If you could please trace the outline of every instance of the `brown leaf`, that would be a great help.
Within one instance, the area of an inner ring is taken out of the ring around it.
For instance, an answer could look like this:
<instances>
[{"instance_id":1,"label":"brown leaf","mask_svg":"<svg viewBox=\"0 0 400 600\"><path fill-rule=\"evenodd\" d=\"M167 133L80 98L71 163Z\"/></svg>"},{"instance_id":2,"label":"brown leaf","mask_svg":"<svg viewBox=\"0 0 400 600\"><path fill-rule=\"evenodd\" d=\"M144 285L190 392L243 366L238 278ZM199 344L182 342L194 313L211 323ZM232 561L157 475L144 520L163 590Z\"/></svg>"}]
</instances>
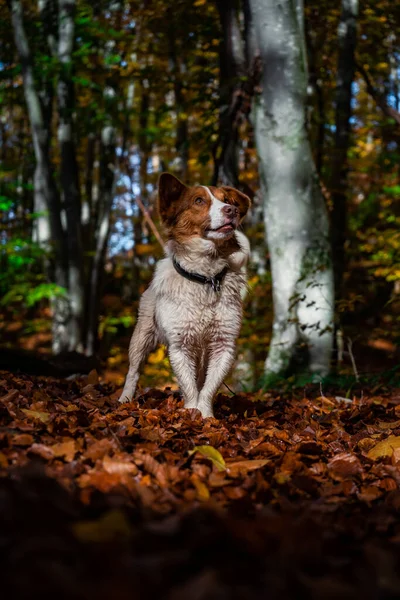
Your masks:
<instances>
[{"instance_id":1,"label":"brown leaf","mask_svg":"<svg viewBox=\"0 0 400 600\"><path fill-rule=\"evenodd\" d=\"M4 396L0 397L0 402L6 403L9 402L13 402L20 394L21 393L17 390L11 390L9 393Z\"/></svg>"},{"instance_id":2,"label":"brown leaf","mask_svg":"<svg viewBox=\"0 0 400 600\"><path fill-rule=\"evenodd\" d=\"M97 385L99 382L99 377L97 372L96 369L94 369L90 371L87 377L87 384L90 385Z\"/></svg>"},{"instance_id":3,"label":"brown leaf","mask_svg":"<svg viewBox=\"0 0 400 600\"><path fill-rule=\"evenodd\" d=\"M94 440L87 449L84 454L84 458L91 460L94 462L99 459L103 458L107 454L117 451L117 445L114 439L104 438L100 440Z\"/></svg>"},{"instance_id":4,"label":"brown leaf","mask_svg":"<svg viewBox=\"0 0 400 600\"><path fill-rule=\"evenodd\" d=\"M238 487L227 486L223 488L224 494L230 499L235 500L243 498L243 497L246 496L247 491L240 487Z\"/></svg>"},{"instance_id":5,"label":"brown leaf","mask_svg":"<svg viewBox=\"0 0 400 600\"><path fill-rule=\"evenodd\" d=\"M381 496L382 496L383 492L383 491L376 486L371 485L369 486L364 486L362 487L360 492L357 496L359 499L365 502L370 502L375 500Z\"/></svg>"},{"instance_id":6,"label":"brown leaf","mask_svg":"<svg viewBox=\"0 0 400 600\"><path fill-rule=\"evenodd\" d=\"M139 466L143 464L143 467L146 471L154 476L162 487L167 487L168 483L165 465L161 464L153 457L149 454L145 453L135 453L135 461Z\"/></svg>"},{"instance_id":7,"label":"brown leaf","mask_svg":"<svg viewBox=\"0 0 400 600\"><path fill-rule=\"evenodd\" d=\"M13 444L17 446L30 446L33 444L34 440L33 436L29 434L20 434L13 436L12 441Z\"/></svg>"},{"instance_id":8,"label":"brown leaf","mask_svg":"<svg viewBox=\"0 0 400 600\"><path fill-rule=\"evenodd\" d=\"M117 473L108 473L104 470L100 471L94 469L82 475L77 479L81 488L92 487L104 493L108 493L114 488L120 486L135 487L135 483L133 479L130 475Z\"/></svg>"},{"instance_id":9,"label":"brown leaf","mask_svg":"<svg viewBox=\"0 0 400 600\"><path fill-rule=\"evenodd\" d=\"M357 475L362 472L362 466L358 458L353 454L343 452L338 454L331 459L328 463L328 469L331 475L334 479L339 480L350 478Z\"/></svg>"},{"instance_id":10,"label":"brown leaf","mask_svg":"<svg viewBox=\"0 0 400 600\"><path fill-rule=\"evenodd\" d=\"M228 473L230 477L235 478L239 476L244 476L250 471L256 470L261 468L271 461L268 459L258 459L254 460L246 460L226 463L226 468Z\"/></svg>"},{"instance_id":11,"label":"brown leaf","mask_svg":"<svg viewBox=\"0 0 400 600\"><path fill-rule=\"evenodd\" d=\"M75 440L71 439L60 443L57 443L51 446L51 450L53 451L54 457L65 458L66 462L71 462L74 458L76 451L76 444Z\"/></svg>"},{"instance_id":12,"label":"brown leaf","mask_svg":"<svg viewBox=\"0 0 400 600\"><path fill-rule=\"evenodd\" d=\"M122 457L110 457L107 455L104 456L102 464L105 471L111 474L128 474L135 475L138 473L138 469L136 465L132 462L130 462L129 457L122 455Z\"/></svg>"},{"instance_id":13,"label":"brown leaf","mask_svg":"<svg viewBox=\"0 0 400 600\"><path fill-rule=\"evenodd\" d=\"M54 457L54 453L51 447L47 446L44 444L38 443L34 443L29 449L29 453L37 455L46 460L50 460Z\"/></svg>"},{"instance_id":14,"label":"brown leaf","mask_svg":"<svg viewBox=\"0 0 400 600\"><path fill-rule=\"evenodd\" d=\"M0 452L0 468L6 469L9 465L8 460L4 453L2 452Z\"/></svg>"}]
</instances>

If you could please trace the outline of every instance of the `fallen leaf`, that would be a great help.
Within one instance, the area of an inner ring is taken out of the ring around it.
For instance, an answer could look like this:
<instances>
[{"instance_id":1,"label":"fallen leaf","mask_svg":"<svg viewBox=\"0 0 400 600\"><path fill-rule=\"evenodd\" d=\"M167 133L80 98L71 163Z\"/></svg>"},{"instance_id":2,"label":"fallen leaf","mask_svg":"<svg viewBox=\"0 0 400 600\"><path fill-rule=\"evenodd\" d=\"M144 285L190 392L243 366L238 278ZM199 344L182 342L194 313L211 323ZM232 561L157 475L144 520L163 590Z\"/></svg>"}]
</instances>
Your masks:
<instances>
[{"instance_id":1,"label":"fallen leaf","mask_svg":"<svg viewBox=\"0 0 400 600\"><path fill-rule=\"evenodd\" d=\"M9 393L4 396L0 397L0 402L6 403L7 402L11 402L17 398L19 396L20 392L17 390L11 390Z\"/></svg>"},{"instance_id":2,"label":"fallen leaf","mask_svg":"<svg viewBox=\"0 0 400 600\"><path fill-rule=\"evenodd\" d=\"M210 498L210 493L208 488L207 487L201 480L197 475L193 474L191 477L191 480L196 489L197 495L197 499L201 501L208 501Z\"/></svg>"},{"instance_id":3,"label":"fallen leaf","mask_svg":"<svg viewBox=\"0 0 400 600\"><path fill-rule=\"evenodd\" d=\"M41 421L44 424L48 422L50 418L50 413L46 412L39 411L26 409L21 409L24 414L29 418Z\"/></svg>"},{"instance_id":4,"label":"fallen leaf","mask_svg":"<svg viewBox=\"0 0 400 600\"><path fill-rule=\"evenodd\" d=\"M222 456L218 450L211 446L205 445L196 446L191 450L189 452L189 456L197 452L206 458L210 460L216 468L220 471L226 470L226 465L224 460Z\"/></svg>"},{"instance_id":5,"label":"fallen leaf","mask_svg":"<svg viewBox=\"0 0 400 600\"><path fill-rule=\"evenodd\" d=\"M335 479L340 480L350 478L362 472L362 466L358 458L354 454L344 453L340 453L333 457L328 463L328 469L331 475Z\"/></svg>"},{"instance_id":6,"label":"fallen leaf","mask_svg":"<svg viewBox=\"0 0 400 600\"><path fill-rule=\"evenodd\" d=\"M388 456L392 456L394 449L400 448L400 436L392 435L385 439L381 441L368 451L367 457L373 460Z\"/></svg>"},{"instance_id":7,"label":"fallen leaf","mask_svg":"<svg viewBox=\"0 0 400 600\"><path fill-rule=\"evenodd\" d=\"M99 377L97 372L96 369L94 369L90 371L87 377L87 384L90 385L97 385L99 382Z\"/></svg>"},{"instance_id":8,"label":"fallen leaf","mask_svg":"<svg viewBox=\"0 0 400 600\"><path fill-rule=\"evenodd\" d=\"M34 443L29 449L29 453L37 455L46 460L50 460L54 457L54 453L51 447L47 446L44 444L38 443Z\"/></svg>"},{"instance_id":9,"label":"fallen leaf","mask_svg":"<svg viewBox=\"0 0 400 600\"><path fill-rule=\"evenodd\" d=\"M121 510L116 509L108 512L99 519L91 521L81 521L73 524L72 529L76 537L83 542L93 542L98 543L110 541L117 538L130 538L132 533L130 524L126 516Z\"/></svg>"},{"instance_id":10,"label":"fallen leaf","mask_svg":"<svg viewBox=\"0 0 400 600\"><path fill-rule=\"evenodd\" d=\"M378 425L379 429L383 430L392 429L398 428L400 425L400 420L396 420L398 421L388 422L384 422L382 421L378 422Z\"/></svg>"},{"instance_id":11,"label":"fallen leaf","mask_svg":"<svg viewBox=\"0 0 400 600\"><path fill-rule=\"evenodd\" d=\"M357 494L358 499L359 499L365 502L369 502L375 500L381 496L383 495L383 491L376 486L365 486L361 489L360 493Z\"/></svg>"},{"instance_id":12,"label":"fallen leaf","mask_svg":"<svg viewBox=\"0 0 400 600\"><path fill-rule=\"evenodd\" d=\"M12 441L13 444L17 446L30 446L33 444L34 440L33 436L29 434L20 434L13 436Z\"/></svg>"},{"instance_id":13,"label":"fallen leaf","mask_svg":"<svg viewBox=\"0 0 400 600\"><path fill-rule=\"evenodd\" d=\"M223 490L226 496L230 499L235 500L243 498L246 495L247 491L240 487L234 487L228 486L223 488Z\"/></svg>"},{"instance_id":14,"label":"fallen leaf","mask_svg":"<svg viewBox=\"0 0 400 600\"><path fill-rule=\"evenodd\" d=\"M236 478L240 475L246 475L250 471L256 470L261 468L271 461L268 459L257 459L253 460L246 460L235 462L226 463L226 469L230 477Z\"/></svg>"},{"instance_id":15,"label":"fallen leaf","mask_svg":"<svg viewBox=\"0 0 400 600\"><path fill-rule=\"evenodd\" d=\"M136 465L132 462L130 462L128 457L122 455L122 458L112 457L106 455L103 459L102 463L105 471L111 474L130 474L134 475L138 473L138 469Z\"/></svg>"},{"instance_id":16,"label":"fallen leaf","mask_svg":"<svg viewBox=\"0 0 400 600\"><path fill-rule=\"evenodd\" d=\"M55 457L64 458L67 462L71 462L74 458L76 451L76 444L75 440L71 439L63 442L54 444L50 447L53 452Z\"/></svg>"},{"instance_id":17,"label":"fallen leaf","mask_svg":"<svg viewBox=\"0 0 400 600\"><path fill-rule=\"evenodd\" d=\"M8 466L8 460L4 453L2 452L0 452L0 468L7 468Z\"/></svg>"}]
</instances>

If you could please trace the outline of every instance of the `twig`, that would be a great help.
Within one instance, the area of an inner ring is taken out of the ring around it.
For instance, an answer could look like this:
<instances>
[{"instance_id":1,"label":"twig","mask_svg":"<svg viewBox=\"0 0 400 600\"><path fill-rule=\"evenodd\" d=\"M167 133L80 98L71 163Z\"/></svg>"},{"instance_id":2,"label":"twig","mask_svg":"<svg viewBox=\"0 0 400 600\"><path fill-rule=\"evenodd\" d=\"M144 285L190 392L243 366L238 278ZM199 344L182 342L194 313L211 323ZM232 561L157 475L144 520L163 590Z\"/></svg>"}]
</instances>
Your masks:
<instances>
[{"instance_id":1,"label":"twig","mask_svg":"<svg viewBox=\"0 0 400 600\"><path fill-rule=\"evenodd\" d=\"M144 217L151 229L154 235L159 243L163 249L165 245L157 228L149 213L141 200L137 195L135 199L135 200L137 204L142 212Z\"/></svg>"},{"instance_id":2,"label":"twig","mask_svg":"<svg viewBox=\"0 0 400 600\"><path fill-rule=\"evenodd\" d=\"M381 109L386 116L393 119L400 126L400 113L395 109L388 104L385 99L383 95L378 91L366 69L359 63L357 61L356 65L357 69L363 78L366 84L367 91Z\"/></svg>"},{"instance_id":3,"label":"twig","mask_svg":"<svg viewBox=\"0 0 400 600\"><path fill-rule=\"evenodd\" d=\"M223 383L228 390L229 390L232 395L235 395L235 392L232 390L230 388L224 381Z\"/></svg>"},{"instance_id":4,"label":"twig","mask_svg":"<svg viewBox=\"0 0 400 600\"><path fill-rule=\"evenodd\" d=\"M352 364L354 374L357 382L359 381L359 376L355 360L352 350L352 343L353 345L351 338L348 338L348 341L347 346L350 357Z\"/></svg>"}]
</instances>

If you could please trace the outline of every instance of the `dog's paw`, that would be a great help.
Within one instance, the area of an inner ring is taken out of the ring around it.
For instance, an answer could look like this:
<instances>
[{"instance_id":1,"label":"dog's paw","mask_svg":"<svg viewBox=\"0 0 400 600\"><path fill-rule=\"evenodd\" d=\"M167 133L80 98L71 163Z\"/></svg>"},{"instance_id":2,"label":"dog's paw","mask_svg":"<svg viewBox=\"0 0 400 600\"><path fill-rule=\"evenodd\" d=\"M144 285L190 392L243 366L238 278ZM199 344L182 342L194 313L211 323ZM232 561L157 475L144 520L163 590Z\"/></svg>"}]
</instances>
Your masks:
<instances>
[{"instance_id":1,"label":"dog's paw","mask_svg":"<svg viewBox=\"0 0 400 600\"><path fill-rule=\"evenodd\" d=\"M132 400L132 398L127 395L123 393L122 393L118 400L118 402L122 404L131 402Z\"/></svg>"},{"instance_id":2,"label":"dog's paw","mask_svg":"<svg viewBox=\"0 0 400 600\"><path fill-rule=\"evenodd\" d=\"M197 408L200 412L202 416L203 419L208 418L212 418L215 416L211 407L205 407L197 406Z\"/></svg>"}]
</instances>

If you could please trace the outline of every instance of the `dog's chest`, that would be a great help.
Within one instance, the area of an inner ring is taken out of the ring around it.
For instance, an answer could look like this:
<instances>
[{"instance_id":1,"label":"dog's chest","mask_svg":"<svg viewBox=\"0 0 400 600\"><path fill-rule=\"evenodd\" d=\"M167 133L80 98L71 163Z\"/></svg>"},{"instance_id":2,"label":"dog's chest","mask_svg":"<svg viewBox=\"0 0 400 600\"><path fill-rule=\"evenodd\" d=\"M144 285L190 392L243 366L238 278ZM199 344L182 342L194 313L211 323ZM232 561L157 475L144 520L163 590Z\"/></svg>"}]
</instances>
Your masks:
<instances>
[{"instance_id":1,"label":"dog's chest","mask_svg":"<svg viewBox=\"0 0 400 600\"><path fill-rule=\"evenodd\" d=\"M238 273L228 272L223 280L220 292L215 292L210 285L189 281L175 272L168 270L160 280L155 280L156 296L156 323L160 337L166 344L177 343L187 343L199 345L203 345L216 338L235 338L239 332L242 314L241 292L245 284L244 275Z\"/></svg>"}]
</instances>

